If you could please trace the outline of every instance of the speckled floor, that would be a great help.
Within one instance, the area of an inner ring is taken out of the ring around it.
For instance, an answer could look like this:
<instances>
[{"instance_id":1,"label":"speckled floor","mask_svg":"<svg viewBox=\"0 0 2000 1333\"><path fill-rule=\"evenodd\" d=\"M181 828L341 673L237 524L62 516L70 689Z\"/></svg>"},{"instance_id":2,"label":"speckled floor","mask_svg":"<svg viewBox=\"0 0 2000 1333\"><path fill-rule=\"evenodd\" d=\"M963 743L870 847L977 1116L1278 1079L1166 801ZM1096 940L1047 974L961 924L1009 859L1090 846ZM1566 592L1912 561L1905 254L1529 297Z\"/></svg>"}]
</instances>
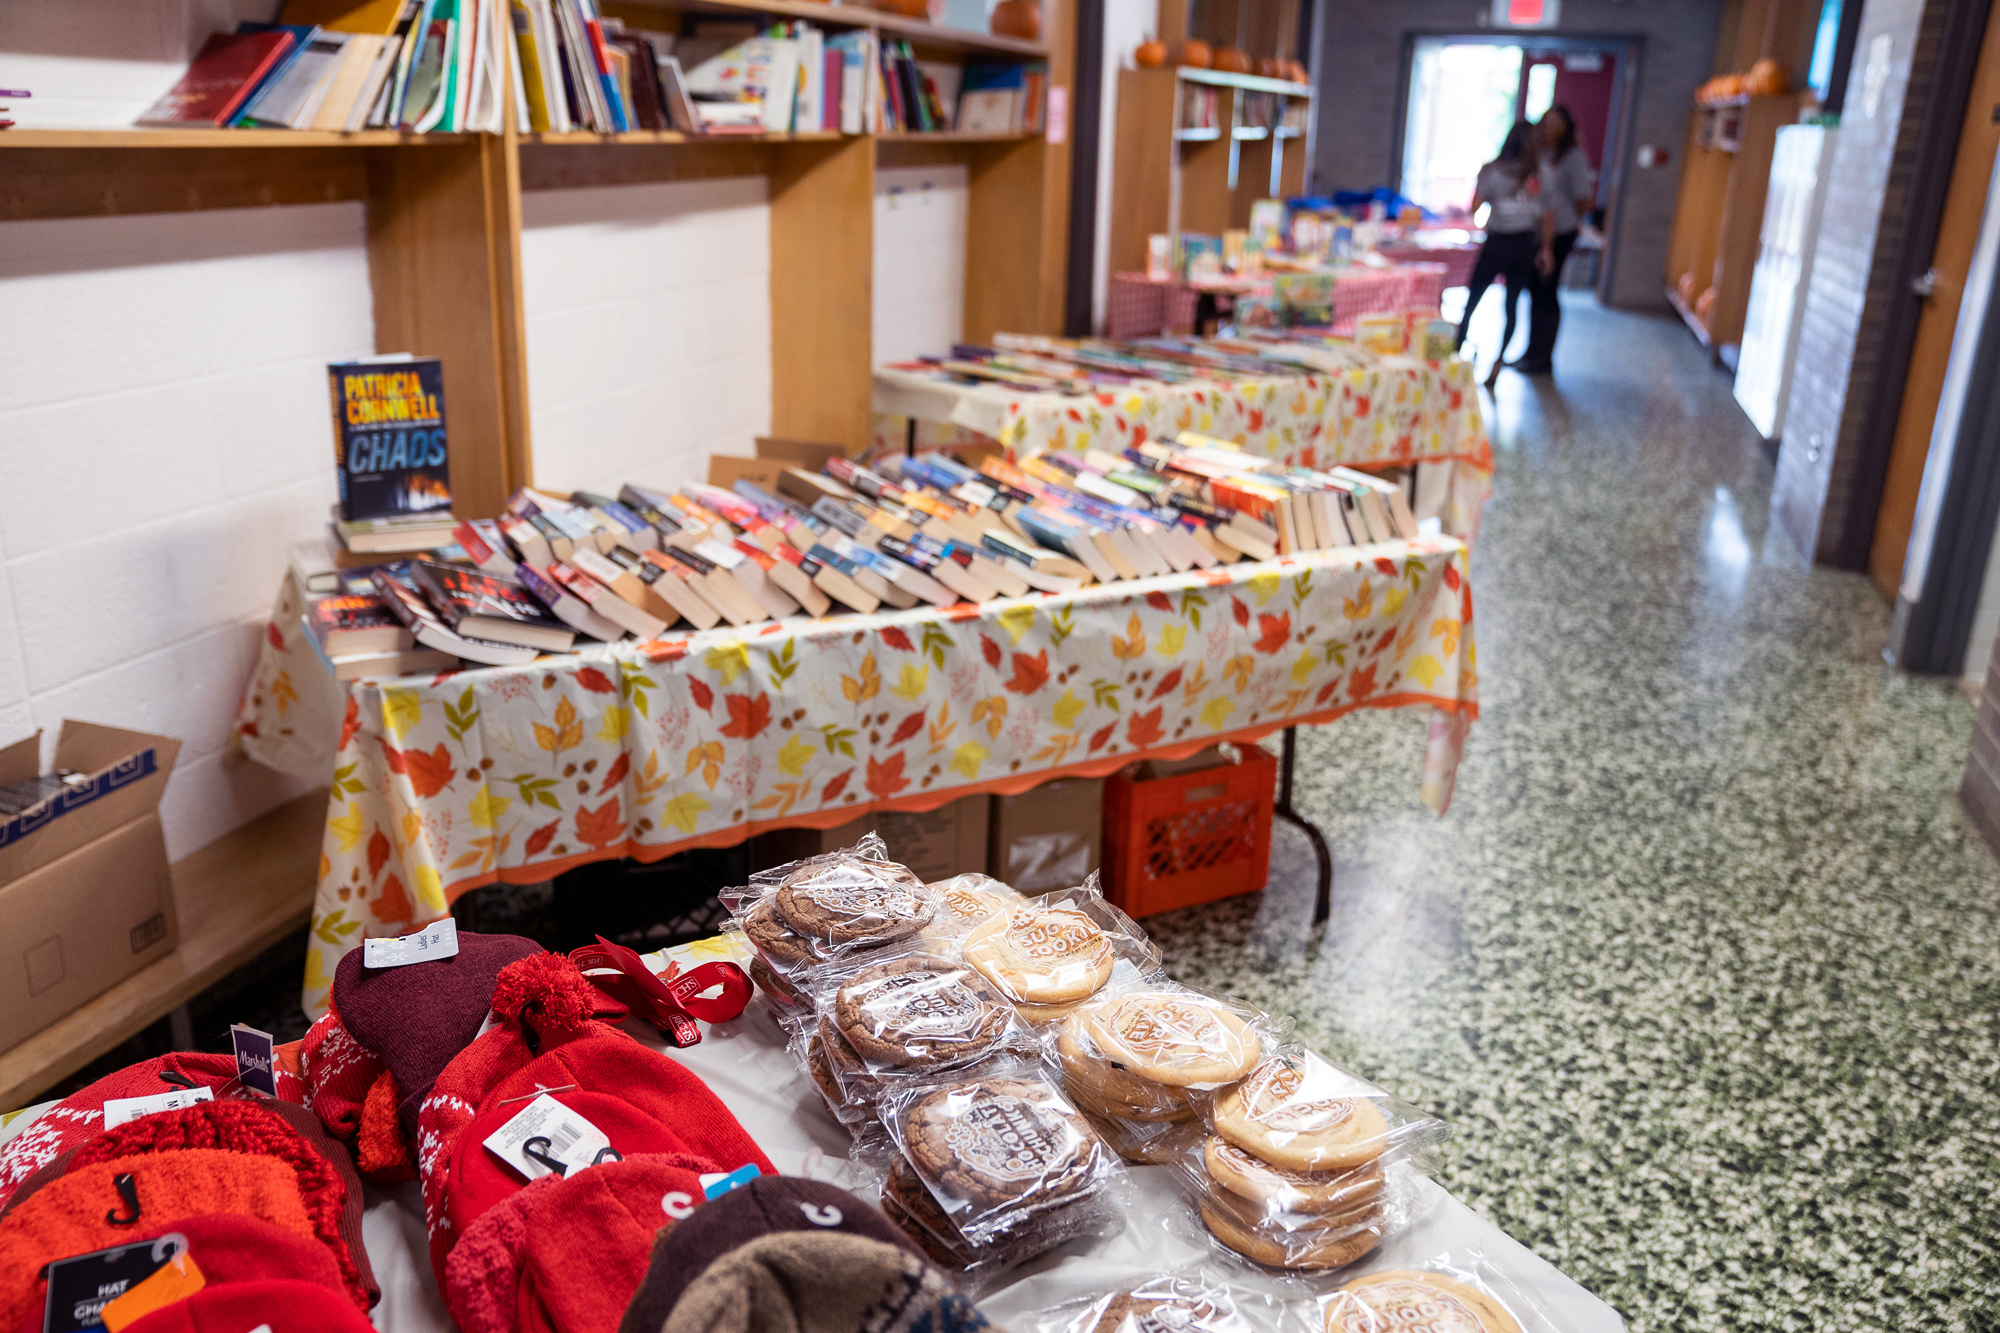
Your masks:
<instances>
[{"instance_id":1,"label":"speckled floor","mask_svg":"<svg viewBox=\"0 0 2000 1333\"><path fill-rule=\"evenodd\" d=\"M1955 801L1973 710L1950 684L1898 675L1880 661L1888 609L1861 576L1811 571L1764 545L1771 468L1726 387L1674 322L1572 306L1553 384L1503 374L1492 424L1500 474L1474 561L1482 699L1450 815L1436 820L1416 800L1424 721L1412 713L1361 715L1301 735L1301 804L1331 836L1339 866L1334 917L1316 951L1308 947L1311 862L1302 840L1281 831L1271 893L1149 920L1175 974L1298 1016L1302 1036L1453 1122L1445 1184L1617 1308L1637 1333L1677 1330L2000 1329L2000 870Z\"/></svg>"}]
</instances>

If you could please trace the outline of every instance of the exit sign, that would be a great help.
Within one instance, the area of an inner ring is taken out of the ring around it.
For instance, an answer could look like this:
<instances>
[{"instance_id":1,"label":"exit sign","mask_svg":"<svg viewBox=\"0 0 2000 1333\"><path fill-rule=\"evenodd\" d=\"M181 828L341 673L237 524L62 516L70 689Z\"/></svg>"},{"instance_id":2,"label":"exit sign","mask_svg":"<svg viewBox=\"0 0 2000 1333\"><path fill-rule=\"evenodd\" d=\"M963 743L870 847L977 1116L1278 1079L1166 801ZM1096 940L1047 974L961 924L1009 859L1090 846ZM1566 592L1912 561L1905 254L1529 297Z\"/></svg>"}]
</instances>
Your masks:
<instances>
[{"instance_id":1,"label":"exit sign","mask_svg":"<svg viewBox=\"0 0 2000 1333\"><path fill-rule=\"evenodd\" d=\"M1517 28L1552 28L1559 24L1561 0L1492 0L1492 22L1496 27Z\"/></svg>"}]
</instances>

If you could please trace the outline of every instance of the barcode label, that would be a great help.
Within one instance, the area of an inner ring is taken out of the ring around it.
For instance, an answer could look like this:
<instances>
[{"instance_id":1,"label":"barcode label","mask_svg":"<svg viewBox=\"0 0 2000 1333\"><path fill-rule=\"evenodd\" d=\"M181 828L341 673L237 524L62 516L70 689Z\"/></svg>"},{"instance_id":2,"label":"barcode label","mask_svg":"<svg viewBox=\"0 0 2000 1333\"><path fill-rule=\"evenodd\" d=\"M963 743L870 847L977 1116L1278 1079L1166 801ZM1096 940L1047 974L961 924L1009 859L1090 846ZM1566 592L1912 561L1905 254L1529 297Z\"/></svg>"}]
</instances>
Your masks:
<instances>
[{"instance_id":1,"label":"barcode label","mask_svg":"<svg viewBox=\"0 0 2000 1333\"><path fill-rule=\"evenodd\" d=\"M565 1175L593 1165L600 1152L612 1145L605 1134L579 1113L545 1093L538 1095L483 1142L485 1147L531 1182L557 1169L549 1163L559 1163Z\"/></svg>"},{"instance_id":2,"label":"barcode label","mask_svg":"<svg viewBox=\"0 0 2000 1333\"><path fill-rule=\"evenodd\" d=\"M455 956L458 950L455 920L448 916L416 932L400 937L367 939L363 946L363 967L371 969L396 967Z\"/></svg>"}]
</instances>

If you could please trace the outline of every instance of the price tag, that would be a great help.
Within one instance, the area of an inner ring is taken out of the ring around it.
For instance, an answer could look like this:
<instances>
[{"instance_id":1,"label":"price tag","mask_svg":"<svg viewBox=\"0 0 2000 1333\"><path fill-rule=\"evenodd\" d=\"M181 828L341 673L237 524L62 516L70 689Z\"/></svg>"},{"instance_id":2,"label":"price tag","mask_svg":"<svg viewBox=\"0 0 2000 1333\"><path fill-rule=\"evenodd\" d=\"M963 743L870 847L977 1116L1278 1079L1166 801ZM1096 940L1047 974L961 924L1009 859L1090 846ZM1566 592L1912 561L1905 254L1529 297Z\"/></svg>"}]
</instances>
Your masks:
<instances>
[{"instance_id":1,"label":"price tag","mask_svg":"<svg viewBox=\"0 0 2000 1333\"><path fill-rule=\"evenodd\" d=\"M189 1242L179 1233L169 1233L161 1237L54 1261L48 1265L47 1295L43 1328L49 1333L83 1333L103 1327L101 1312L104 1306L153 1275L174 1258L187 1252Z\"/></svg>"},{"instance_id":2,"label":"price tag","mask_svg":"<svg viewBox=\"0 0 2000 1333\"><path fill-rule=\"evenodd\" d=\"M104 1125L106 1130L115 1129L131 1121L154 1113L178 1109L213 1100L213 1092L207 1087L179 1088L167 1092L144 1097L107 1100L103 1105Z\"/></svg>"},{"instance_id":3,"label":"price tag","mask_svg":"<svg viewBox=\"0 0 2000 1333\"><path fill-rule=\"evenodd\" d=\"M235 1057L238 1081L245 1087L269 1097L275 1097L274 1040L271 1034L240 1024L231 1026L231 1038Z\"/></svg>"},{"instance_id":4,"label":"price tag","mask_svg":"<svg viewBox=\"0 0 2000 1333\"><path fill-rule=\"evenodd\" d=\"M390 938L371 938L364 942L363 966L370 969L396 967L455 956L459 950L454 918L448 916L411 934Z\"/></svg>"},{"instance_id":5,"label":"price tag","mask_svg":"<svg viewBox=\"0 0 2000 1333\"><path fill-rule=\"evenodd\" d=\"M484 1141L484 1147L532 1181L555 1170L550 1161L560 1163L565 1174L594 1164L598 1153L610 1146L609 1138L580 1114L546 1094L541 1094Z\"/></svg>"},{"instance_id":6,"label":"price tag","mask_svg":"<svg viewBox=\"0 0 2000 1333\"><path fill-rule=\"evenodd\" d=\"M748 1163L729 1173L704 1173L698 1178L703 1187L705 1199L714 1199L743 1186L758 1178L761 1173L756 1163Z\"/></svg>"}]
</instances>

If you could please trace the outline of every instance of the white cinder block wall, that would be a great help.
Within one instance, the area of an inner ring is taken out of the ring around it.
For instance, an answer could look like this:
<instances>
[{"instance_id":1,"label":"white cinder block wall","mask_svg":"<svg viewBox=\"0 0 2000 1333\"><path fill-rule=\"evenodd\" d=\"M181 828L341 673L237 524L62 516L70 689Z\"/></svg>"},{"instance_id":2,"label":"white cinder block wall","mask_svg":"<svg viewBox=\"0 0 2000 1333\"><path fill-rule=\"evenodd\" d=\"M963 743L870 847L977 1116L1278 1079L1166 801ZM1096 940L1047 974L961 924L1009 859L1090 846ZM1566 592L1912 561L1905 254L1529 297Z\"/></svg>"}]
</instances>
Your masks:
<instances>
[{"instance_id":1,"label":"white cinder block wall","mask_svg":"<svg viewBox=\"0 0 2000 1333\"><path fill-rule=\"evenodd\" d=\"M769 434L771 321L768 180L752 177L528 193L524 200L522 243L533 458L536 484L554 489L615 489L626 480L671 488L687 480L705 480L709 453L750 454L756 434Z\"/></svg>"},{"instance_id":2,"label":"white cinder block wall","mask_svg":"<svg viewBox=\"0 0 2000 1333\"><path fill-rule=\"evenodd\" d=\"M170 734L185 742L162 807L170 856L181 857L307 788L246 761L230 749L231 720L292 543L323 530L335 491L324 365L374 345L361 204L137 217L0 223L0 303L9 332L0 367L0 744L44 728L46 761L63 717Z\"/></svg>"},{"instance_id":3,"label":"white cinder block wall","mask_svg":"<svg viewBox=\"0 0 2000 1333\"><path fill-rule=\"evenodd\" d=\"M877 168L875 184L873 246L873 354L875 365L947 352L963 336L966 236L969 203L969 174L965 164L920 167Z\"/></svg>"}]
</instances>

